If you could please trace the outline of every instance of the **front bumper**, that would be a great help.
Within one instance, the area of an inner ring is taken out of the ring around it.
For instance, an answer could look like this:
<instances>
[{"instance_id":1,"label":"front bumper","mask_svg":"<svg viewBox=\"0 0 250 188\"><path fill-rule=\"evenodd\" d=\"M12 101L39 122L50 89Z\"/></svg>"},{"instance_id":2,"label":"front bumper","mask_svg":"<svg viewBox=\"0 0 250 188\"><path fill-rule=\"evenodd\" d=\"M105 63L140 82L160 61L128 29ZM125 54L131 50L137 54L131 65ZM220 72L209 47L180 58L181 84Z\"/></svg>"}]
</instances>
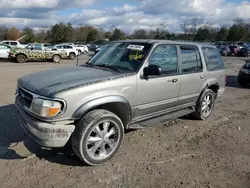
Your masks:
<instances>
[{"instance_id":1,"label":"front bumper","mask_svg":"<svg viewBox=\"0 0 250 188\"><path fill-rule=\"evenodd\" d=\"M42 146L47 147L53 148L58 147L62 147L66 145L66 144L69 140L71 136L71 135L75 129L75 125L68 123L73 123L69 121L59 122L50 123L42 122L34 118L22 110L18 103L16 101L16 107L20 118L20 122L22 126L24 129L33 140Z\"/></svg>"},{"instance_id":2,"label":"front bumper","mask_svg":"<svg viewBox=\"0 0 250 188\"><path fill-rule=\"evenodd\" d=\"M13 54L9 54L8 57L10 59L15 59L15 55Z\"/></svg>"}]
</instances>

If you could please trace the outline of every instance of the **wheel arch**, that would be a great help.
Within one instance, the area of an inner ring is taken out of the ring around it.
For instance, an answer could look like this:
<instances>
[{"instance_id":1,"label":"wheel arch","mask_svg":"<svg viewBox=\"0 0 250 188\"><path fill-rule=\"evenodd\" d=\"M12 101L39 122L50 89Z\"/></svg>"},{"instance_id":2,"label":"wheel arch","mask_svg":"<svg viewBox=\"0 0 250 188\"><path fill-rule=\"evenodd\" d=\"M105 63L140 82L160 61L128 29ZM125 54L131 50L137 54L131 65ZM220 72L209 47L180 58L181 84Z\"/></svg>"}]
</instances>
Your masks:
<instances>
[{"instance_id":1,"label":"wheel arch","mask_svg":"<svg viewBox=\"0 0 250 188\"><path fill-rule=\"evenodd\" d=\"M21 53L17 53L15 56L17 57L19 55L24 55L27 59L28 57L25 53L19 52Z\"/></svg>"},{"instance_id":2,"label":"wheel arch","mask_svg":"<svg viewBox=\"0 0 250 188\"><path fill-rule=\"evenodd\" d=\"M126 128L127 129L131 120L131 116L132 112L131 107L128 101L128 100L121 96L105 96L107 97L103 97L92 100L80 106L74 113L72 117L73 119L77 120L84 116L87 113L95 109L104 109L110 111L115 114L120 118L123 123L125 129Z\"/></svg>"},{"instance_id":3,"label":"wheel arch","mask_svg":"<svg viewBox=\"0 0 250 188\"><path fill-rule=\"evenodd\" d=\"M214 92L216 97L217 97L217 96L219 89L219 84L217 80L213 80L206 82L203 86L198 99L198 101L206 89L210 89Z\"/></svg>"}]
</instances>

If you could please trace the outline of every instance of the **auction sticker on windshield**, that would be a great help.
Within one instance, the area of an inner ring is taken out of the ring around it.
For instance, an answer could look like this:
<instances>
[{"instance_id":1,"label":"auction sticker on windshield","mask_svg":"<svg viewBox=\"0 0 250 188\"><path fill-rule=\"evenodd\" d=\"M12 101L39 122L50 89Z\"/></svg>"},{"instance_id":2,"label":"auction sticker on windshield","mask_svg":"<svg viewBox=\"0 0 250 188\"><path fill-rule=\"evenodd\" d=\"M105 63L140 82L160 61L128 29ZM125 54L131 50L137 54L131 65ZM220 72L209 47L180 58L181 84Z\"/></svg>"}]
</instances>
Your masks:
<instances>
[{"instance_id":1,"label":"auction sticker on windshield","mask_svg":"<svg viewBox=\"0 0 250 188\"><path fill-rule=\"evenodd\" d=\"M134 50L138 50L142 51L144 47L145 46L139 45L130 44L127 48L128 49Z\"/></svg>"}]
</instances>

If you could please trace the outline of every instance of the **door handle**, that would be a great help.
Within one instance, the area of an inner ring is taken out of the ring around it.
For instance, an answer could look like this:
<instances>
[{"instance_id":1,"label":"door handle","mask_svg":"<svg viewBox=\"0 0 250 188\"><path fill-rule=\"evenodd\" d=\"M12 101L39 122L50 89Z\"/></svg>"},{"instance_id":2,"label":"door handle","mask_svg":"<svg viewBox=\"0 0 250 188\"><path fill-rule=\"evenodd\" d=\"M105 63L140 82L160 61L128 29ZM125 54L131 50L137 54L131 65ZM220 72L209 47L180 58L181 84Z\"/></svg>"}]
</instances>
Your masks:
<instances>
[{"instance_id":1,"label":"door handle","mask_svg":"<svg viewBox=\"0 0 250 188\"><path fill-rule=\"evenodd\" d=\"M172 79L173 84L174 83L177 83L178 81L178 79Z\"/></svg>"},{"instance_id":2,"label":"door handle","mask_svg":"<svg viewBox=\"0 0 250 188\"><path fill-rule=\"evenodd\" d=\"M203 75L201 75L200 78L203 79L206 77Z\"/></svg>"}]
</instances>

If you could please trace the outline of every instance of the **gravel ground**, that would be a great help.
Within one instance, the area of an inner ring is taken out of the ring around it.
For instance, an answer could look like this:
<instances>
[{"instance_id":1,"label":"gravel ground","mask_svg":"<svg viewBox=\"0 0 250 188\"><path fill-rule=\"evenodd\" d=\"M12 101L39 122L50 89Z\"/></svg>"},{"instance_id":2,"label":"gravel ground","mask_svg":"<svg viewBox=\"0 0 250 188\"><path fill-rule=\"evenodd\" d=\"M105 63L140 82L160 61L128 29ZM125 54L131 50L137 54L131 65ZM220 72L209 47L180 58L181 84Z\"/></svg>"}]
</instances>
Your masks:
<instances>
[{"instance_id":1,"label":"gravel ground","mask_svg":"<svg viewBox=\"0 0 250 188\"><path fill-rule=\"evenodd\" d=\"M90 188L101 187L153 187L176 188L180 187L195 188L215 188L219 187L228 188L250 188L250 122L250 88L240 88L236 81L236 77L239 69L244 64L244 58L230 57L224 57L225 62L228 68L228 82L226 92L222 97L217 100L215 110L210 118L205 121L199 121L186 117L175 120L150 128L127 133L121 150L115 158L108 163L97 167L85 167L70 150L64 149L49 150L40 147L29 138L20 127L14 105L14 95L17 78L25 74L55 67L73 66L77 61L65 60L60 64L42 62L38 63L33 62L22 64L0 61L0 68L0 170L0 187L8 188L21 187L34 187L38 188L51 187L86 187ZM86 61L88 56L80 56L80 62Z\"/></svg>"}]
</instances>

